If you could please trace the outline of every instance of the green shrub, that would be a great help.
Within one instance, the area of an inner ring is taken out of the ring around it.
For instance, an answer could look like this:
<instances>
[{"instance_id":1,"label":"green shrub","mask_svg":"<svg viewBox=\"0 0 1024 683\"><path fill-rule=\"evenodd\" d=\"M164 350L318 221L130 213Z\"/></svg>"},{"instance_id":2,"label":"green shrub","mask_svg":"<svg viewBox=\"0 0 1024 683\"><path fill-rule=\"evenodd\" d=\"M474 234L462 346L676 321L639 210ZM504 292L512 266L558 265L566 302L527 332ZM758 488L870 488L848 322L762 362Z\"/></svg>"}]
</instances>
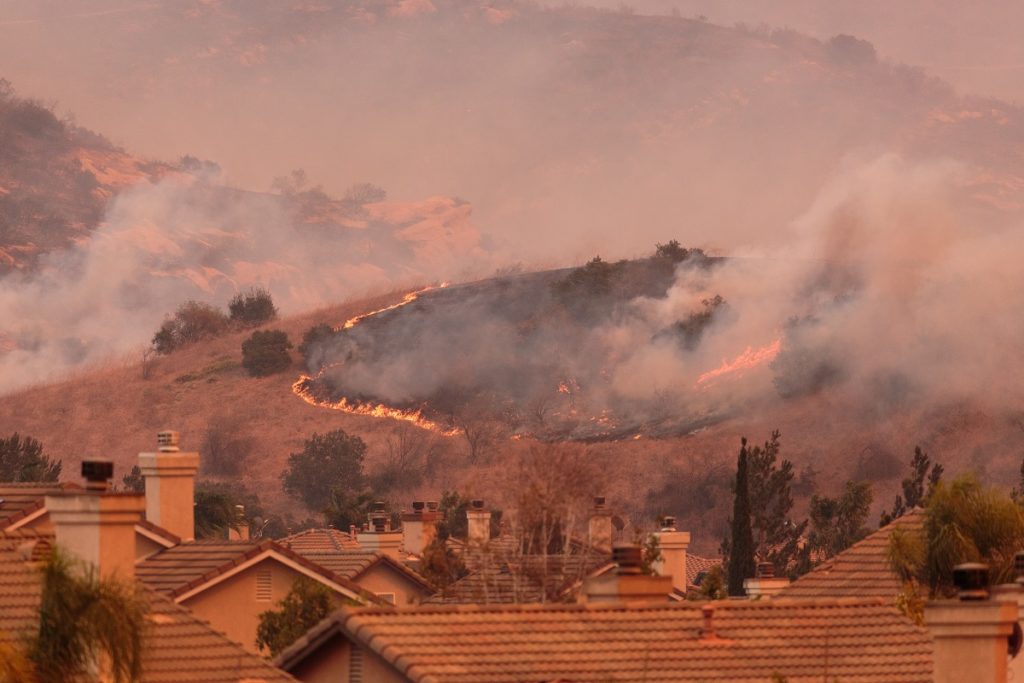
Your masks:
<instances>
[{"instance_id":1,"label":"green shrub","mask_svg":"<svg viewBox=\"0 0 1024 683\"><path fill-rule=\"evenodd\" d=\"M248 327L256 326L275 319L277 315L277 310L274 304L270 293L262 288L251 288L247 294L239 293L234 296L229 303L230 321Z\"/></svg>"},{"instance_id":2,"label":"green shrub","mask_svg":"<svg viewBox=\"0 0 1024 683\"><path fill-rule=\"evenodd\" d=\"M285 332L280 330L255 331L251 336L242 343L242 366L253 376L266 376L280 372L288 368L292 362L289 350L292 346Z\"/></svg>"}]
</instances>

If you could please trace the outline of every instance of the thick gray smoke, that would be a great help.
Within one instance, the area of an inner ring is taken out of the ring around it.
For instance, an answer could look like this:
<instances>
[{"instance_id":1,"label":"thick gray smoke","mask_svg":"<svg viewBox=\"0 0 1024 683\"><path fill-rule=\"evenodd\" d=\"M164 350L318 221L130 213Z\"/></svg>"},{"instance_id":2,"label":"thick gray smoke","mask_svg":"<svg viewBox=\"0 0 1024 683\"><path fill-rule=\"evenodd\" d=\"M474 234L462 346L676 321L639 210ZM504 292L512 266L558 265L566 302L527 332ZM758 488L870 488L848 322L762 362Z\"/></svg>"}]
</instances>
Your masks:
<instances>
[{"instance_id":1,"label":"thick gray smoke","mask_svg":"<svg viewBox=\"0 0 1024 683\"><path fill-rule=\"evenodd\" d=\"M597 253L609 260L643 254L669 239L735 256L724 266L680 280L665 298L635 300L626 317L601 324L567 355L598 358L608 402L654 400L673 393L701 410L730 403L718 395L775 396L777 378L785 394L800 394L825 383L876 396L927 390L957 392L990 379L1002 387L995 358L1018 330L1004 318L984 324L1019 283L1007 264L1019 227L1021 110L997 101L963 97L920 71L879 59L871 45L854 38L818 40L790 31L732 29L702 21L567 8L545 12L528 3L457 0L325 0L284 3L220 0L173 3L19 0L0 9L0 62L23 94L51 99L133 151L171 160L189 152L218 161L225 170L224 185L263 191L280 169L304 167L334 195L367 178L386 186L398 204L378 207L368 228L315 216L337 208L312 201L311 216L263 195L178 186L176 179L117 198L99 234L69 254L53 254L44 273L2 284L0 325L7 336L3 383L8 387L146 342L164 314L188 296L222 304L239 287L266 284L286 311L310 307L380 285L484 272L481 247L501 260L546 266L580 263ZM783 339L777 367L693 393L699 375L773 343ZM408 400L410 381L433 382L422 358L412 355L367 376L365 392ZM719 294L729 303L694 348L681 353L657 335ZM464 200L432 200L411 208L404 202L440 194ZM475 348L474 362L483 366L489 349Z\"/></svg>"},{"instance_id":2,"label":"thick gray smoke","mask_svg":"<svg viewBox=\"0 0 1024 683\"><path fill-rule=\"evenodd\" d=\"M246 193L224 187L214 179L179 174L153 185L143 182L117 196L100 228L79 247L47 256L37 272L11 275L0 280L0 392L47 379L87 363L112 359L146 346L163 318L186 299L196 299L224 308L232 295L253 286L267 287L284 315L373 291L463 272L463 263L485 263L468 205L442 196L414 203L375 203L353 207L311 191L286 196Z\"/></svg>"},{"instance_id":3,"label":"thick gray smoke","mask_svg":"<svg viewBox=\"0 0 1024 683\"><path fill-rule=\"evenodd\" d=\"M1017 350L1024 341L1024 320L1014 314L1024 303L1024 274L1015 262L1024 245L1021 230L974 226L959 196L971 180L964 167L953 162L916 163L889 154L848 163L824 187L793 228L798 237L785 247L768 249L751 243L747 256L730 258L706 268L684 260L667 292L630 299L613 316L573 317L578 298L567 308L552 303L552 282L565 278L565 271L542 281L512 279L502 284L427 294L422 304L358 328L326 348L327 376L336 394L411 407L427 401L437 414L461 409L451 398L490 405L496 416L516 412L514 428L544 432L530 416L545 405L553 414L546 431L586 437L648 425L647 431L685 430L740 409L770 410L780 399L825 392L844 409L869 417L967 402L995 412L1012 411L1024 398L1020 379L1024 366ZM718 294L727 302L690 338L664 332L699 311ZM592 422L605 415L610 423ZM658 424L669 415L673 424Z\"/></svg>"}]
</instances>

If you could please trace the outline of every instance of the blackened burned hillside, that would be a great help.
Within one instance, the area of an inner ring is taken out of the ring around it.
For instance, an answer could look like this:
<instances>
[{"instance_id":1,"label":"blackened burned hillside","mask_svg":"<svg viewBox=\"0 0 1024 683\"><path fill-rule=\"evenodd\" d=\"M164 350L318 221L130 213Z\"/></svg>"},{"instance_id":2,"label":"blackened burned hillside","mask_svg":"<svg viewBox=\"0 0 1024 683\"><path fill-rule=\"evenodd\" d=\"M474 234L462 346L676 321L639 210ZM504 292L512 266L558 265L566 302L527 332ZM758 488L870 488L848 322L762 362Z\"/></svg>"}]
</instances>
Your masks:
<instances>
[{"instance_id":1,"label":"blackened burned hillside","mask_svg":"<svg viewBox=\"0 0 1024 683\"><path fill-rule=\"evenodd\" d=\"M638 392L623 382L640 356L652 352L674 354L684 359L698 347L704 330L729 312L721 297L708 298L666 324L661 311L680 290L698 291L719 260L670 242L649 258L609 263L597 257L582 267L499 277L472 283L423 291L403 304L348 325L310 354L313 377L296 387L310 399L347 410L382 404L389 409L420 414L423 424L439 429L478 430L551 439L598 440L683 434L725 416L727 405L693 398L701 389L680 376L677 392Z\"/></svg>"}]
</instances>

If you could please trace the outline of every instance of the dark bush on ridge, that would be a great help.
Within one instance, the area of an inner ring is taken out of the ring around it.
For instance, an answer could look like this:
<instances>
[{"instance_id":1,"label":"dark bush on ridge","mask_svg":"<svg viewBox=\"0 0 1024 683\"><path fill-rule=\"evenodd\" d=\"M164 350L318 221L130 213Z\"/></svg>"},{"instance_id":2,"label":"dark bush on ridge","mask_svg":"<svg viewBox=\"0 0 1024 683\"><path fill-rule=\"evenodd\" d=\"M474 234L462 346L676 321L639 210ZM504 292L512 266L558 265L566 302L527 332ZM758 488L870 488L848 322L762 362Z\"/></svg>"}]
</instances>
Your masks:
<instances>
[{"instance_id":1,"label":"dark bush on ridge","mask_svg":"<svg viewBox=\"0 0 1024 683\"><path fill-rule=\"evenodd\" d=\"M251 288L248 293L239 293L234 296L229 303L230 321L248 327L253 327L275 319L277 315L277 310L274 304L270 293L262 288Z\"/></svg>"},{"instance_id":2,"label":"dark bush on ridge","mask_svg":"<svg viewBox=\"0 0 1024 683\"><path fill-rule=\"evenodd\" d=\"M285 370L291 365L292 361L289 351L292 347L286 333L280 330L270 330L255 332L242 343L242 366L253 376L266 376Z\"/></svg>"},{"instance_id":3,"label":"dark bush on ridge","mask_svg":"<svg viewBox=\"0 0 1024 683\"><path fill-rule=\"evenodd\" d=\"M221 311L211 305L193 300L189 300L179 306L173 317L167 318L153 338L152 343L157 353L168 354L178 349L206 338L216 336L226 331L229 324L228 317Z\"/></svg>"}]
</instances>

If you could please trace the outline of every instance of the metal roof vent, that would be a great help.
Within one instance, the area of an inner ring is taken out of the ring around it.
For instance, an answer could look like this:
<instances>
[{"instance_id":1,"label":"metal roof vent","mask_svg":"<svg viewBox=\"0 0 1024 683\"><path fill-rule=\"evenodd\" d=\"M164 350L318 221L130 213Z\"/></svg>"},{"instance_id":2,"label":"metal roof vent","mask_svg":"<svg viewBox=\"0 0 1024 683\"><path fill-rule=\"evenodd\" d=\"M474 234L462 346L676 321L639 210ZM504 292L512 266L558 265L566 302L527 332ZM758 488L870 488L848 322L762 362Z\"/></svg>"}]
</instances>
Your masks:
<instances>
[{"instance_id":1,"label":"metal roof vent","mask_svg":"<svg viewBox=\"0 0 1024 683\"><path fill-rule=\"evenodd\" d=\"M104 491L108 488L110 479L113 477L113 465L112 461L106 460L83 460L81 466L81 472L83 477L86 481L86 489L96 491Z\"/></svg>"},{"instance_id":2,"label":"metal roof vent","mask_svg":"<svg viewBox=\"0 0 1024 683\"><path fill-rule=\"evenodd\" d=\"M958 596L961 601L984 600L989 597L989 570L987 565L980 563L965 563L953 567L953 584L959 591Z\"/></svg>"},{"instance_id":3,"label":"metal roof vent","mask_svg":"<svg viewBox=\"0 0 1024 683\"><path fill-rule=\"evenodd\" d=\"M164 430L157 433L157 443L159 452L179 452L179 441L180 439L178 431L168 430Z\"/></svg>"},{"instance_id":4,"label":"metal roof vent","mask_svg":"<svg viewBox=\"0 0 1024 683\"><path fill-rule=\"evenodd\" d=\"M618 567L617 574L642 574L642 550L639 545L625 544L621 544L613 546L613 560Z\"/></svg>"}]
</instances>

